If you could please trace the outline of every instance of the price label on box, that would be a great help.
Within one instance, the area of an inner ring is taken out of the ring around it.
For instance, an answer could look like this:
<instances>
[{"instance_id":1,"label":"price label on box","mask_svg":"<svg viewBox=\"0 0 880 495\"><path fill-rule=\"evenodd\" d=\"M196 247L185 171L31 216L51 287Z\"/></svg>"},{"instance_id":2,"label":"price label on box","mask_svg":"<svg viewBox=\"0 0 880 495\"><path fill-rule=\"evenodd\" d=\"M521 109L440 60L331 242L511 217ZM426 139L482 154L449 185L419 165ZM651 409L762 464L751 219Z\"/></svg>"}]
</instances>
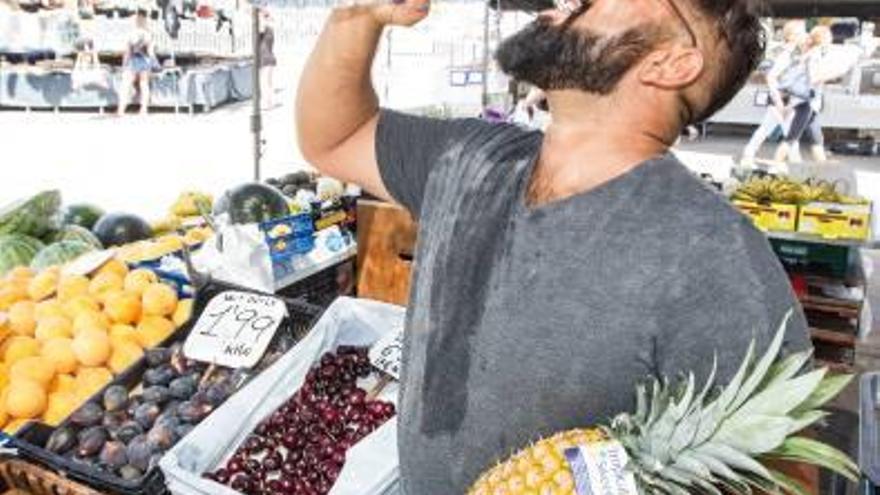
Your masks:
<instances>
[{"instance_id":1,"label":"price label on box","mask_svg":"<svg viewBox=\"0 0 880 495\"><path fill-rule=\"evenodd\" d=\"M184 353L187 358L233 368L249 368L255 365L263 355L287 313L286 307L280 299L270 296L238 291L225 291L212 298L199 317L184 345Z\"/></svg>"},{"instance_id":2,"label":"price label on box","mask_svg":"<svg viewBox=\"0 0 880 495\"><path fill-rule=\"evenodd\" d=\"M396 380L400 380L400 373L403 345L403 327L390 333L371 347L369 351L369 358L372 365L379 370L391 376Z\"/></svg>"}]
</instances>

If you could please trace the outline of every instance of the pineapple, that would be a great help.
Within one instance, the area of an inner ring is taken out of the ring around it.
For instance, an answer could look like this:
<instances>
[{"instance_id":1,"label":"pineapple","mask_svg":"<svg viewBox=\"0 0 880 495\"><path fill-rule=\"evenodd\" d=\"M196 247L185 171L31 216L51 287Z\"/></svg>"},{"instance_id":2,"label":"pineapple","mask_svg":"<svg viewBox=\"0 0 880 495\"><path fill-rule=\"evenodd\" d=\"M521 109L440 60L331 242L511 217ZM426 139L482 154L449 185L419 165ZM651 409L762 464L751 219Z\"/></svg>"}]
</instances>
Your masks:
<instances>
[{"instance_id":1,"label":"pineapple","mask_svg":"<svg viewBox=\"0 0 880 495\"><path fill-rule=\"evenodd\" d=\"M626 469L640 494L649 495L788 493L799 495L807 493L797 482L768 467L764 461L781 460L812 464L832 470L854 480L858 479L858 468L845 454L829 446L796 434L827 416L819 409L839 393L852 379L849 375L828 375L826 369L803 371L811 357L810 351L778 359L790 312L763 356L755 361L755 341L749 347L745 360L726 388L715 391L715 371L699 391L693 373L672 384L655 380L650 386L637 385L637 412L616 416L609 425L569 431L541 440L481 475L469 491L468 495L563 495L576 493L575 481L566 456L575 448L583 446L597 447L617 442L625 451L628 458Z\"/></svg>"}]
</instances>

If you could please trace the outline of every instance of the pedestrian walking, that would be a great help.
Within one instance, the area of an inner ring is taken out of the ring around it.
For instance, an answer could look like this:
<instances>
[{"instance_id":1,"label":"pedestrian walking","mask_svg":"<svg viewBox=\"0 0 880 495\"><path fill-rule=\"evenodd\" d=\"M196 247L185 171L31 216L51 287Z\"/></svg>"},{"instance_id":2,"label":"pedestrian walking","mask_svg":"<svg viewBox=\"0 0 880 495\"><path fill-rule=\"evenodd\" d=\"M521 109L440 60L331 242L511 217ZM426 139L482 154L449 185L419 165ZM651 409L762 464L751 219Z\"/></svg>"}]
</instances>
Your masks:
<instances>
[{"instance_id":1,"label":"pedestrian walking","mask_svg":"<svg viewBox=\"0 0 880 495\"><path fill-rule=\"evenodd\" d=\"M147 24L147 12L143 10L138 10L135 20L135 29L132 33L127 43L127 47L123 59L123 74L121 84L119 88L118 115L124 115L129 99L132 88L136 82L140 91L141 103L140 114L147 115L150 99L150 78L152 71L158 64L155 54L152 34Z\"/></svg>"}]
</instances>

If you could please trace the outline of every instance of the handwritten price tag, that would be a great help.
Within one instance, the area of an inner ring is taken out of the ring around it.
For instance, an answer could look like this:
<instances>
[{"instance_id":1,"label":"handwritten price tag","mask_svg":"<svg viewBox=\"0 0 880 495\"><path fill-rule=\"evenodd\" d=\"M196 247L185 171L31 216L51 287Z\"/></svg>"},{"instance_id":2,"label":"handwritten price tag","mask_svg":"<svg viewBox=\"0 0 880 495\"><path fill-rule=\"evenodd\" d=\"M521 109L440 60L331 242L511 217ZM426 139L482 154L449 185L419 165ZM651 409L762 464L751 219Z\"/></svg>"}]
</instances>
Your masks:
<instances>
[{"instance_id":1,"label":"handwritten price tag","mask_svg":"<svg viewBox=\"0 0 880 495\"><path fill-rule=\"evenodd\" d=\"M282 301L274 297L238 291L226 291L217 295L209 302L197 321L184 345L184 355L191 359L234 368L249 368L255 366L265 352L286 314L286 308Z\"/></svg>"},{"instance_id":2,"label":"handwritten price tag","mask_svg":"<svg viewBox=\"0 0 880 495\"><path fill-rule=\"evenodd\" d=\"M400 380L400 372L403 344L403 330L401 327L398 331L392 332L372 346L369 351L369 358L372 365L376 368L384 372L392 377L396 380Z\"/></svg>"}]
</instances>

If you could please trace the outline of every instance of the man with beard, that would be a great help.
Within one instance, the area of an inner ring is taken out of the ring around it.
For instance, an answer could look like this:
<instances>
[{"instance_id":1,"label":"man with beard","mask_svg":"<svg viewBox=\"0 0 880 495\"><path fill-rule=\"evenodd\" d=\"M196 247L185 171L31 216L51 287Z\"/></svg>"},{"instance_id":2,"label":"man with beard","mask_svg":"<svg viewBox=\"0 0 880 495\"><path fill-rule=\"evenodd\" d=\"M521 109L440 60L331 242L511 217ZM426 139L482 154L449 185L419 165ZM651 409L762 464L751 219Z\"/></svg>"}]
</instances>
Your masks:
<instances>
[{"instance_id":1,"label":"man with beard","mask_svg":"<svg viewBox=\"0 0 880 495\"><path fill-rule=\"evenodd\" d=\"M569 0L502 44L496 57L508 75L546 90L553 121L544 133L474 120L439 120L379 109L369 72L384 27L413 25L428 15L426 0L404 0L398 4L342 8L332 13L302 76L297 103L297 124L301 151L319 170L404 205L421 223L407 322L399 424L400 463L404 490L408 495L463 494L480 472L540 436L591 423L634 408L634 383L647 376L670 376L689 369L705 380L716 356L721 380L728 379L754 336L763 347L791 308L795 310L785 345L789 351L809 347L804 319L783 271L762 234L683 167L668 151L684 126L704 119L731 100L763 55L762 31L753 5L747 0Z\"/></svg>"}]
</instances>

